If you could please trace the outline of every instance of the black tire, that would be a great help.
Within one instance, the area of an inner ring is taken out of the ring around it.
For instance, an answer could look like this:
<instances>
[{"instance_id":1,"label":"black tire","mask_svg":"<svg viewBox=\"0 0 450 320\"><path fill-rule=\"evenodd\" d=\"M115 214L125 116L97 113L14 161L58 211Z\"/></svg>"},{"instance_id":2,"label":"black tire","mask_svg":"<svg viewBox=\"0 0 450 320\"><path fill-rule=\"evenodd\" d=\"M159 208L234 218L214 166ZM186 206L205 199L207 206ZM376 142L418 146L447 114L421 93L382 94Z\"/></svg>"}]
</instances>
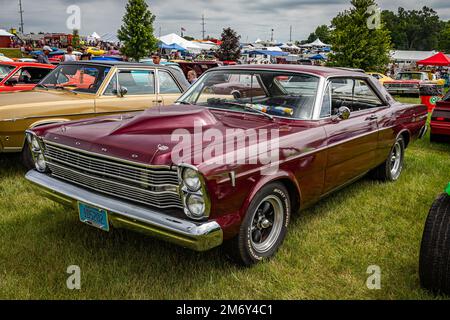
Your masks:
<instances>
[{"instance_id":1,"label":"black tire","mask_svg":"<svg viewBox=\"0 0 450 320\"><path fill-rule=\"evenodd\" d=\"M235 262L244 266L251 266L262 261L273 257L285 239L290 218L291 210L291 204L289 194L284 185L280 183L272 183L263 187L256 195L252 201L242 222L239 233L236 237L230 240L225 243L225 248L229 257ZM261 220L261 215L266 207L268 202L269 204L268 217L270 217L270 210L273 209L272 217L274 221L278 216L277 223L271 224L270 231L260 228L263 223ZM259 243L255 243L255 234L259 234L261 240L267 235L266 240ZM256 246L262 245L266 242L271 244L264 250L259 250ZM255 220L260 220L256 225ZM279 206L279 210L274 208ZM269 203L274 202L274 205Z\"/></svg>"},{"instance_id":2,"label":"black tire","mask_svg":"<svg viewBox=\"0 0 450 320\"><path fill-rule=\"evenodd\" d=\"M450 196L446 194L442 194L436 199L431 208L425 226L421 244L419 266L419 273L421 286L435 293L439 293L450 294Z\"/></svg>"},{"instance_id":3,"label":"black tire","mask_svg":"<svg viewBox=\"0 0 450 320\"><path fill-rule=\"evenodd\" d=\"M403 137L399 137L396 141L390 152L388 157L385 162L375 169L374 168L373 174L374 178L383 181L397 181L399 178L403 169L404 162L404 158L405 144ZM397 145L400 149L400 161L399 166L397 171L393 172L393 165L392 161L394 154L398 152Z\"/></svg>"},{"instance_id":4,"label":"black tire","mask_svg":"<svg viewBox=\"0 0 450 320\"><path fill-rule=\"evenodd\" d=\"M32 156L31 151L28 145L28 142L25 142L25 144L21 154L21 161L24 167L28 170L34 169L35 167L35 165Z\"/></svg>"}]
</instances>

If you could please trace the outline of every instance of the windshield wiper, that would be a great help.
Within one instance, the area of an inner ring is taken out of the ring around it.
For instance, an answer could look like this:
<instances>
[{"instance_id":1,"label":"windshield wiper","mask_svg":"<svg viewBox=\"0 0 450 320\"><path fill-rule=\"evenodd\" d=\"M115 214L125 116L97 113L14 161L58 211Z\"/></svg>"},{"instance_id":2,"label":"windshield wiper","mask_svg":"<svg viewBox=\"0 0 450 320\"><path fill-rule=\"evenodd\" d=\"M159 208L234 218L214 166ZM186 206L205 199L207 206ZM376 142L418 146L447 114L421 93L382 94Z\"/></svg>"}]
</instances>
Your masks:
<instances>
[{"instance_id":1,"label":"windshield wiper","mask_svg":"<svg viewBox=\"0 0 450 320\"><path fill-rule=\"evenodd\" d=\"M273 121L274 119L275 118L271 115L256 108L255 108L248 104L244 104L228 101L221 101L219 102L228 105L236 106L244 109L245 110L253 111L268 118Z\"/></svg>"},{"instance_id":2,"label":"windshield wiper","mask_svg":"<svg viewBox=\"0 0 450 320\"><path fill-rule=\"evenodd\" d=\"M177 101L175 102L183 105L192 105L190 106L195 105L186 101Z\"/></svg>"}]
</instances>

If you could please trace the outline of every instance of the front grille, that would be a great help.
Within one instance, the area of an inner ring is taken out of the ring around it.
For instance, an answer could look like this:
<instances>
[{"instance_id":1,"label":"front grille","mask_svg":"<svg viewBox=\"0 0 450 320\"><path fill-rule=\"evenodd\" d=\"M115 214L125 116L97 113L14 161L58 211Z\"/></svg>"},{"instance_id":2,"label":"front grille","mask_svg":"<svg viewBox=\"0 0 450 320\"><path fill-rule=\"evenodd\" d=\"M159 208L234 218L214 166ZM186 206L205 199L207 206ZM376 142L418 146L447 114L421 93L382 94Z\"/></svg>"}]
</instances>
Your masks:
<instances>
[{"instance_id":1,"label":"front grille","mask_svg":"<svg viewBox=\"0 0 450 320\"><path fill-rule=\"evenodd\" d=\"M86 153L85 152L71 149L52 143L46 142L44 155L52 175L56 177L81 186L114 196L140 203L161 208L183 208L178 189L179 183L177 170L169 168L146 167L135 164L123 163L118 160Z\"/></svg>"},{"instance_id":2,"label":"front grille","mask_svg":"<svg viewBox=\"0 0 450 320\"><path fill-rule=\"evenodd\" d=\"M410 88L414 89L418 87L417 86L413 84L397 84L393 83L395 84L387 84L387 87L390 88Z\"/></svg>"}]
</instances>

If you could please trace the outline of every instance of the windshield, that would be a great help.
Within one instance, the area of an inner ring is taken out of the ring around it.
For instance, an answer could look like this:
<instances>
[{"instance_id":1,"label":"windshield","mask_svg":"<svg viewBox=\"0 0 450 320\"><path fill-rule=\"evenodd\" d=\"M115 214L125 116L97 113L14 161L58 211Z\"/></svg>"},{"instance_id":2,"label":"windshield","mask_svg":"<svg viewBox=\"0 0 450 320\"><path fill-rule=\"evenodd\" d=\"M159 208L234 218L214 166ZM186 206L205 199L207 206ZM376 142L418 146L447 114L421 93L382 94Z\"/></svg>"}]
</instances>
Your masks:
<instances>
[{"instance_id":1,"label":"windshield","mask_svg":"<svg viewBox=\"0 0 450 320\"><path fill-rule=\"evenodd\" d=\"M60 65L55 69L45 78L39 83L49 89L56 89L63 88L77 92L84 93L90 93L95 94L98 90L106 76L110 70L110 68L101 66L89 65Z\"/></svg>"},{"instance_id":2,"label":"windshield","mask_svg":"<svg viewBox=\"0 0 450 320\"><path fill-rule=\"evenodd\" d=\"M401 73L397 75L396 79L399 80L422 80L422 74L420 73Z\"/></svg>"},{"instance_id":3,"label":"windshield","mask_svg":"<svg viewBox=\"0 0 450 320\"><path fill-rule=\"evenodd\" d=\"M311 119L317 94L319 81L318 77L305 74L296 74L268 71L211 71L200 78L188 92L179 99L180 103L197 105L212 108L259 113L263 112L269 115L299 119Z\"/></svg>"},{"instance_id":4,"label":"windshield","mask_svg":"<svg viewBox=\"0 0 450 320\"><path fill-rule=\"evenodd\" d=\"M0 80L2 80L8 76L11 71L15 69L15 67L8 65L0 65Z\"/></svg>"}]
</instances>

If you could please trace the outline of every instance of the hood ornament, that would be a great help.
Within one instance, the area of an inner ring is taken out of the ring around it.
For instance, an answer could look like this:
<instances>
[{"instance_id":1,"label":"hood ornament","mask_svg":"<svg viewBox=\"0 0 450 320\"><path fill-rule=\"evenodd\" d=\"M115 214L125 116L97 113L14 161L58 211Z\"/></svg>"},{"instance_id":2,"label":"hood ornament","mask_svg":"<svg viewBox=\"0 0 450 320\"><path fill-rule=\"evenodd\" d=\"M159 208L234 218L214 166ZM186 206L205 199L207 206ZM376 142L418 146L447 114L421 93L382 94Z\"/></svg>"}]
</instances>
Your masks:
<instances>
[{"instance_id":1,"label":"hood ornament","mask_svg":"<svg viewBox=\"0 0 450 320\"><path fill-rule=\"evenodd\" d=\"M169 147L165 145L159 144L157 148L159 151L166 151L170 148Z\"/></svg>"}]
</instances>

